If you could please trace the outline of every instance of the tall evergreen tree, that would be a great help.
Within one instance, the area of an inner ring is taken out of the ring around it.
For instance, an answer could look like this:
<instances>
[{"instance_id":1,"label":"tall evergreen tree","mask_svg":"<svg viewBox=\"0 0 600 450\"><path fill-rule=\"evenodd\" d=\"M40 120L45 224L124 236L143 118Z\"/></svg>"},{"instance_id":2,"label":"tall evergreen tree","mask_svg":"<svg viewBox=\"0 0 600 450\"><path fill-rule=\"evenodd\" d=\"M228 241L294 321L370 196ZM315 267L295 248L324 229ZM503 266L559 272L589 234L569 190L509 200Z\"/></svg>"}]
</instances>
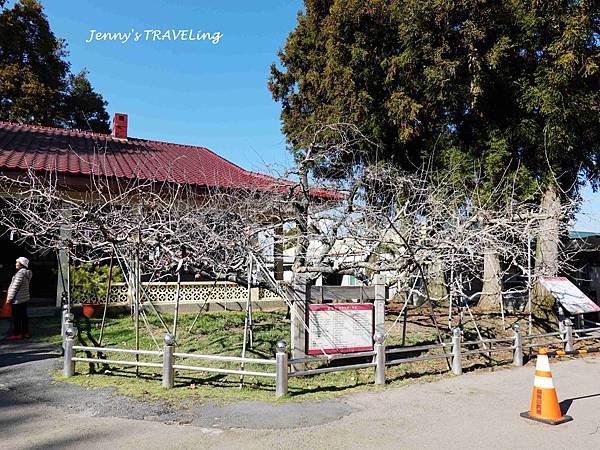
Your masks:
<instances>
[{"instance_id":1,"label":"tall evergreen tree","mask_svg":"<svg viewBox=\"0 0 600 450\"><path fill-rule=\"evenodd\" d=\"M39 3L34 0L20 0L11 8L4 9L0 14L0 119L45 125L57 125L64 93L66 89L69 66L65 59L66 55L65 43L54 35Z\"/></svg>"},{"instance_id":2,"label":"tall evergreen tree","mask_svg":"<svg viewBox=\"0 0 600 450\"><path fill-rule=\"evenodd\" d=\"M110 133L109 122L109 116L106 110L107 103L100 94L94 91L87 77L88 71L82 70L79 74L69 76L69 83L63 109L64 123L65 127L105 133Z\"/></svg>"},{"instance_id":3,"label":"tall evergreen tree","mask_svg":"<svg viewBox=\"0 0 600 450\"><path fill-rule=\"evenodd\" d=\"M297 27L289 34L278 65L272 65L269 86L275 100L282 103L282 129L293 152L304 147L312 137L307 134L311 124L341 121L353 123L382 144L376 155L365 149L356 149L362 163L384 159L408 171L432 160L437 167L463 168L457 177L478 184L482 199L492 195L500 177L512 176L515 180L520 199L531 199L536 186L541 186L543 194L535 198L550 215L545 232L538 236L537 270L543 274L554 274L558 252L557 215L562 195L575 195L584 176L597 186L600 149L600 3L592 0L514 0L503 2L488 0L439 1L435 0L305 0L305 12L299 14Z\"/></svg>"},{"instance_id":4,"label":"tall evergreen tree","mask_svg":"<svg viewBox=\"0 0 600 450\"><path fill-rule=\"evenodd\" d=\"M88 80L86 71L75 75L70 75L65 42L53 33L40 3L36 0L20 0L8 8L5 1L0 3L0 120L61 127L72 127L102 131L108 131L108 116L105 109L106 104L98 94L94 92Z\"/></svg>"},{"instance_id":5,"label":"tall evergreen tree","mask_svg":"<svg viewBox=\"0 0 600 450\"><path fill-rule=\"evenodd\" d=\"M274 98L282 104L282 128L292 149L302 148L312 136L306 136L307 124L341 121L353 123L382 144L382 153L377 155L361 154L363 160L386 159L408 170L433 156L441 165L459 156L486 164L486 179L492 179L509 164L525 169L540 182L549 172L549 161L555 174L565 174L565 186L570 186L582 169L593 176L598 148L599 61L598 46L599 3L594 1L522 0L499 2L487 0L463 0L451 2L408 0L305 0L306 12L299 14L297 27L289 34L285 47L280 53L280 66L273 64L269 86Z\"/></svg>"}]
</instances>

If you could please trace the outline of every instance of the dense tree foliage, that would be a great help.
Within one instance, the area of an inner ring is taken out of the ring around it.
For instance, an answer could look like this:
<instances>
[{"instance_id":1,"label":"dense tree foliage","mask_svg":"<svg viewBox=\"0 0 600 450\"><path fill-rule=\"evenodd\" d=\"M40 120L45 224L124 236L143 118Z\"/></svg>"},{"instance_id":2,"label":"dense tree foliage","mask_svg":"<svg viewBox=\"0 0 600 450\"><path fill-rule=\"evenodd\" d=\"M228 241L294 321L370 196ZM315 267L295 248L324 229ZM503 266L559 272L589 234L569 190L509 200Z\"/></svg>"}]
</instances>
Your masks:
<instances>
[{"instance_id":1,"label":"dense tree foliage","mask_svg":"<svg viewBox=\"0 0 600 450\"><path fill-rule=\"evenodd\" d=\"M275 100L282 103L282 128L291 150L298 156L304 148L315 147L313 128L332 122L352 123L379 144L357 146L354 152L314 159L314 173L332 177L344 177L354 168L384 160L404 170L413 172L425 166L450 177L464 197L454 197L464 208L477 203L504 210L514 201L537 201L547 219L536 236L536 274L555 275L558 269L561 211L560 201L575 195L586 179L595 187L599 185L600 127L600 2L592 0L359 0L305 0L305 7L279 55L279 64L272 64L269 86ZM480 249L486 254L483 296L493 305L500 299L499 256L489 249Z\"/></svg>"},{"instance_id":2,"label":"dense tree foliage","mask_svg":"<svg viewBox=\"0 0 600 450\"><path fill-rule=\"evenodd\" d=\"M101 96L93 91L85 72L74 75L70 74L70 66L66 59L67 54L65 42L54 35L40 3L35 0L19 0L11 7L7 7L5 2L0 3L0 120L64 127L71 127L97 131L108 131L108 116L105 109L106 105Z\"/></svg>"},{"instance_id":3,"label":"dense tree foliage","mask_svg":"<svg viewBox=\"0 0 600 450\"><path fill-rule=\"evenodd\" d=\"M543 184L549 174L554 174L568 192L581 174L596 178L600 138L599 40L600 4L594 1L536 0L514 0L503 2L484 0L443 1L439 0L305 0L305 12L298 14L298 25L290 34L280 56L280 66L273 64L269 87L275 99L281 102L283 130L293 151L307 145L312 123L350 122L358 125L364 133L378 140L382 144L376 153L367 149L358 149L357 158L364 163L385 158L408 171L430 160L441 166L454 165L475 181L494 186L497 178L513 172L525 197L531 193L534 182Z\"/></svg>"},{"instance_id":4,"label":"dense tree foliage","mask_svg":"<svg viewBox=\"0 0 600 450\"><path fill-rule=\"evenodd\" d=\"M95 131L108 133L110 130L108 125L109 121L109 116L106 110L107 102L103 99L101 95L94 91L87 77L87 71L82 70L79 74L69 76L69 86L65 100L64 115L64 125L69 128Z\"/></svg>"}]
</instances>

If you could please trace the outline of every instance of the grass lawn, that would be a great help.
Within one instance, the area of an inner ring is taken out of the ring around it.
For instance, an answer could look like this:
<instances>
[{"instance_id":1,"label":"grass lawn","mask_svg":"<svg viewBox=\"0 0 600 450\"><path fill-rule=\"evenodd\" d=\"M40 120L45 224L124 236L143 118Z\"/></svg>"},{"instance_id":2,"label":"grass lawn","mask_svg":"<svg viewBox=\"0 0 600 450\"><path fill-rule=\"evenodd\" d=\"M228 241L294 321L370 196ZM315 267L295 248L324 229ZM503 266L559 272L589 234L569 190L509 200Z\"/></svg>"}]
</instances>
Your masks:
<instances>
[{"instance_id":1,"label":"grass lawn","mask_svg":"<svg viewBox=\"0 0 600 450\"><path fill-rule=\"evenodd\" d=\"M161 388L161 374L158 368L140 368L138 378L134 368L77 362L76 375L66 381L58 371L55 375L56 379L90 387L115 387L118 393L138 398L180 401L185 399L216 401L247 399L275 401L275 379L245 376L242 389L239 376L177 370L174 389L169 390ZM195 314L180 314L176 352L240 356L242 351L244 320L243 312L202 313L194 325ZM374 385L374 368L322 374L308 377L289 379L289 395L283 401L325 398L359 391L382 389ZM274 359L276 342L280 339L289 341L289 322L281 312L258 312L254 313L253 344L247 351L247 357ZM386 371L386 385L397 386L418 382L426 382L452 375L445 359L428 361L422 361L390 367ZM129 315L107 317L102 346L135 349L135 323ZM427 310L414 309L408 316L405 345L424 345L436 342L436 333ZM140 349L157 350L161 348L164 331L158 319L152 312L147 312L147 321L140 320ZM475 355L463 358L464 370L493 370L510 367L512 352L497 352L490 357ZM512 335L508 328L513 322L520 321L524 330L524 317L514 317L502 327L498 316L482 315L477 320L480 331L486 338ZM80 332L80 344L95 346L100 334L100 319L87 319L76 316L76 325ZM392 310L387 312L386 343L387 347L400 345L402 340L402 322ZM38 328L36 334L38 340L60 342L57 320L37 319ZM177 358L176 364L239 369L239 363L224 363ZM246 364L247 371L274 372L275 366ZM119 353L105 353L106 359L132 360L134 355ZM405 354L406 357L435 354L441 354L440 349ZM465 326L466 340L474 340L475 333L472 323ZM160 357L142 356L141 361L160 362ZM171 328L173 315L163 314L165 320ZM450 342L447 325L443 337L445 342ZM438 323L443 324L443 312L439 310ZM307 367L327 366L326 362ZM88 352L88 357L99 356ZM369 362L363 359L354 362Z\"/></svg>"}]
</instances>

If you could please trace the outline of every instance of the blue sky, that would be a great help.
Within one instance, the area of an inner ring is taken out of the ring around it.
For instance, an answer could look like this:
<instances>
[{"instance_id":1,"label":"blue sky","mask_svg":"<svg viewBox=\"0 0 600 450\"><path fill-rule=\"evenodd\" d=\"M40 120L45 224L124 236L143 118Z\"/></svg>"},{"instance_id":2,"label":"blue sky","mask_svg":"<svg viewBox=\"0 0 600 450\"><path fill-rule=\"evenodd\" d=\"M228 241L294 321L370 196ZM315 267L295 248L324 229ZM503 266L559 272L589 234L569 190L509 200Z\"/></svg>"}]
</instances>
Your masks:
<instances>
[{"instance_id":1,"label":"blue sky","mask_svg":"<svg viewBox=\"0 0 600 450\"><path fill-rule=\"evenodd\" d=\"M303 7L300 0L252 1L227 0L129 1L114 2L97 0L42 0L52 30L67 41L73 72L87 67L93 85L109 103L109 113L120 112L129 114L129 135L139 137L205 146L247 169L262 170L269 164L283 165L290 160L280 128L278 104L273 101L267 87L270 64L276 61L278 49L282 46L288 33L295 25L297 12ZM218 44L201 41L145 41L145 29L204 31L224 34ZM93 41L87 44L92 29L104 32L128 32L133 29L144 34L138 42Z\"/></svg>"},{"instance_id":2,"label":"blue sky","mask_svg":"<svg viewBox=\"0 0 600 450\"><path fill-rule=\"evenodd\" d=\"M87 67L93 85L109 103L109 113L121 112L129 114L129 136L205 146L245 168L260 171L280 168L290 163L291 159L285 148L285 138L280 134L279 105L273 101L266 86L270 64L277 60L276 54L295 25L297 12L302 8L302 0L268 0L252 1L230 0L159 0L145 1L133 0L114 2L103 0L41 0L53 31L68 43L69 57L74 72ZM148 41L143 37L146 29L203 31L211 33L220 32L223 36L217 45L204 41ZM600 231L600 195L585 190L582 210L576 228L580 230ZM93 41L87 44L92 29L102 32L142 32L139 42Z\"/></svg>"}]
</instances>

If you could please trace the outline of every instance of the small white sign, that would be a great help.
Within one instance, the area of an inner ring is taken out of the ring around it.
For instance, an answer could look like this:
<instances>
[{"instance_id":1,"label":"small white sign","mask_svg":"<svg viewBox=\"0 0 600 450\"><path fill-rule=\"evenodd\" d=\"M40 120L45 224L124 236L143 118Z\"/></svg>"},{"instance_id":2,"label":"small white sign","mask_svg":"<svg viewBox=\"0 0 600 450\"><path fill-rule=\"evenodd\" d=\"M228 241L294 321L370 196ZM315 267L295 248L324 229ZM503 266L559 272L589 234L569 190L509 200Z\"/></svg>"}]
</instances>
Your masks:
<instances>
[{"instance_id":1,"label":"small white sign","mask_svg":"<svg viewBox=\"0 0 600 450\"><path fill-rule=\"evenodd\" d=\"M539 280L543 287L547 289L561 305L565 309L571 314L575 315L596 312L600 312L600 307L590 299L576 286L565 277L543 277Z\"/></svg>"},{"instance_id":2,"label":"small white sign","mask_svg":"<svg viewBox=\"0 0 600 450\"><path fill-rule=\"evenodd\" d=\"M344 303L342 304L314 304L308 306L308 354L335 353L369 351L373 349L373 304L352 304Z\"/></svg>"}]
</instances>

